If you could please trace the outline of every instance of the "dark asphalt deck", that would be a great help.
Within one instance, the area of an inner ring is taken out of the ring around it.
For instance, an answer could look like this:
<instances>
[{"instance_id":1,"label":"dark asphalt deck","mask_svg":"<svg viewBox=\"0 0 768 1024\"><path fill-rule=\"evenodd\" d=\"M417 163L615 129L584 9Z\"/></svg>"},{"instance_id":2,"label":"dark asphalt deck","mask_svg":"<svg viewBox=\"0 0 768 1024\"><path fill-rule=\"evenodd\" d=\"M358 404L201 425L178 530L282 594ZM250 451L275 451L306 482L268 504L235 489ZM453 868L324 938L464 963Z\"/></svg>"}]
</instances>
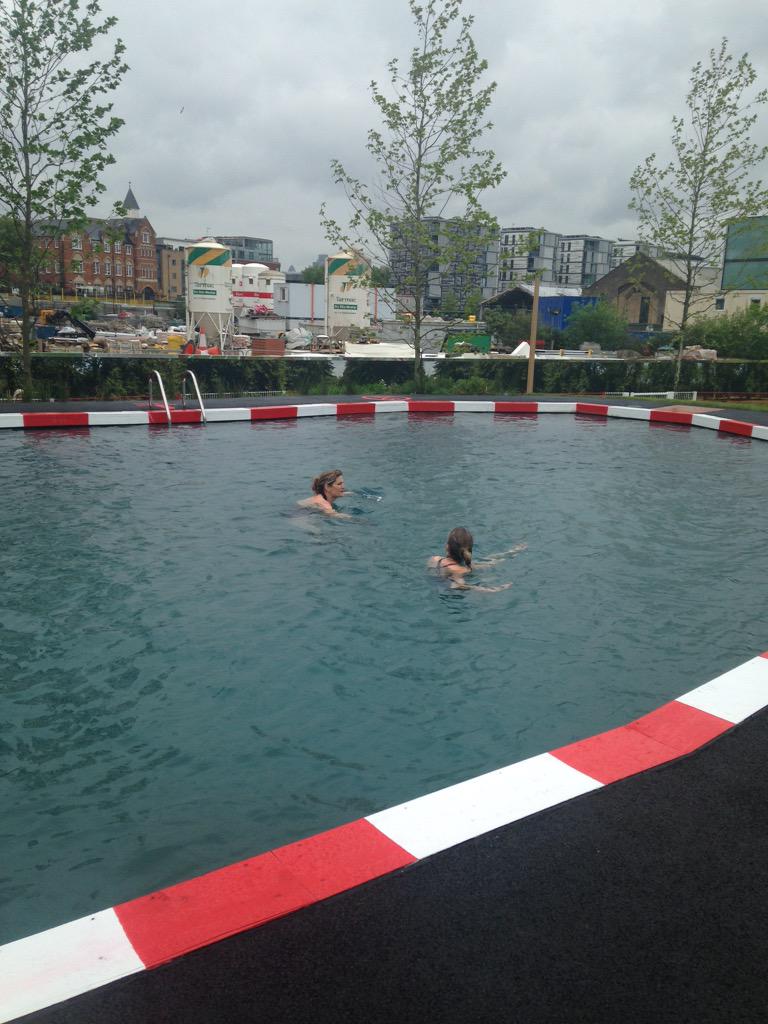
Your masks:
<instances>
[{"instance_id":1,"label":"dark asphalt deck","mask_svg":"<svg viewBox=\"0 0 768 1024\"><path fill-rule=\"evenodd\" d=\"M273 1024L371 1024L399 1022L561 1024L737 1024L768 1020L768 800L768 712L764 710L690 755L524 819L322 903L26 1018L39 1024L269 1022Z\"/></svg>"}]
</instances>

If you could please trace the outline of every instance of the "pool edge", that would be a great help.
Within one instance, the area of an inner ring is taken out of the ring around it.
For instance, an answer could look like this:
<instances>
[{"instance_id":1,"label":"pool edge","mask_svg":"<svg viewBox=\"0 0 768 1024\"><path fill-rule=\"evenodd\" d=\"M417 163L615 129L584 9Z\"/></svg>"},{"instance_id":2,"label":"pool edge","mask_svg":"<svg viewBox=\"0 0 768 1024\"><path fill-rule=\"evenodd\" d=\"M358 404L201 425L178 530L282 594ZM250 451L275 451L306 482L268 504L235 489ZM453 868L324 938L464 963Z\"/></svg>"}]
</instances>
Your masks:
<instances>
[{"instance_id":1,"label":"pool edge","mask_svg":"<svg viewBox=\"0 0 768 1024\"><path fill-rule=\"evenodd\" d=\"M395 871L482 834L689 754L768 705L768 655L767 651L628 724L406 802L330 830L85 917L0 946L0 972L6 980L7 992L0 1004L0 1021L9 1021L179 957Z\"/></svg>"}]
</instances>

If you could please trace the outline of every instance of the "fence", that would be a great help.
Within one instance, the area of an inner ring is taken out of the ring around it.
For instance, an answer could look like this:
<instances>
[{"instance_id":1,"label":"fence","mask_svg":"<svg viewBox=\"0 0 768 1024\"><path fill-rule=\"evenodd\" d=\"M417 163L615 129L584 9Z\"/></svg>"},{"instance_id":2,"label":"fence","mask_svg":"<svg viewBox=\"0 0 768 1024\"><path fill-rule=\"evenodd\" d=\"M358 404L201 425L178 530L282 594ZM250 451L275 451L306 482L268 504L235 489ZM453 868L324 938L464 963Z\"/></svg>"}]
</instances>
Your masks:
<instances>
[{"instance_id":1,"label":"fence","mask_svg":"<svg viewBox=\"0 0 768 1024\"><path fill-rule=\"evenodd\" d=\"M662 399L696 401L698 397L698 391L674 391L638 392L622 391L610 392L606 391L603 396L608 397L634 398L647 399Z\"/></svg>"},{"instance_id":2,"label":"fence","mask_svg":"<svg viewBox=\"0 0 768 1024\"><path fill-rule=\"evenodd\" d=\"M201 393L201 397L205 400L232 398L251 398L272 397L285 396L286 390L262 390L260 391L246 391L224 392L205 392Z\"/></svg>"}]
</instances>

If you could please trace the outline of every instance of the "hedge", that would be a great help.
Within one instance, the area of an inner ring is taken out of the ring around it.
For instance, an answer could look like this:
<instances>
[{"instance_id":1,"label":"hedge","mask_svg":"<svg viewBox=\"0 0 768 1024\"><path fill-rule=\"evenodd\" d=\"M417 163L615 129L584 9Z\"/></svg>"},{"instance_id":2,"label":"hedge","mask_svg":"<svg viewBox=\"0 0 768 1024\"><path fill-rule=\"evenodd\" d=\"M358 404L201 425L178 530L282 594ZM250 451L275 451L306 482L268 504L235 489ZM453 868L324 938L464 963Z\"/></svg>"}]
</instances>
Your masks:
<instances>
[{"instance_id":1,"label":"hedge","mask_svg":"<svg viewBox=\"0 0 768 1024\"><path fill-rule=\"evenodd\" d=\"M235 359L200 357L178 358L111 358L96 354L77 355L41 354L32 356L32 374L36 398L70 399L87 398L110 399L147 396L149 375L155 370L159 371L169 396L180 394L185 370L190 369L195 373L202 393L222 394L230 392L283 390L298 393L307 393L317 389L322 391L333 378L329 360L244 359ZM23 387L21 357L0 358L0 395L12 395L15 390Z\"/></svg>"},{"instance_id":2,"label":"hedge","mask_svg":"<svg viewBox=\"0 0 768 1024\"><path fill-rule=\"evenodd\" d=\"M347 359L341 379L334 376L332 363L327 359L142 358L117 358L94 354L77 355L39 354L32 356L35 397L43 399L105 399L147 396L150 371L159 370L170 397L181 393L184 369L193 369L203 392L221 394L230 392L283 390L295 394L375 393L389 391L406 394L415 392L411 360ZM538 360L535 367L534 390L539 393L598 393L606 391L653 391L672 390L676 363L671 360L660 361ZM426 379L429 393L458 394L523 394L528 370L526 360L446 360L437 361L435 374ZM768 361L682 362L679 389L709 392L768 393ZM0 357L0 397L9 396L23 384L20 356Z\"/></svg>"}]
</instances>

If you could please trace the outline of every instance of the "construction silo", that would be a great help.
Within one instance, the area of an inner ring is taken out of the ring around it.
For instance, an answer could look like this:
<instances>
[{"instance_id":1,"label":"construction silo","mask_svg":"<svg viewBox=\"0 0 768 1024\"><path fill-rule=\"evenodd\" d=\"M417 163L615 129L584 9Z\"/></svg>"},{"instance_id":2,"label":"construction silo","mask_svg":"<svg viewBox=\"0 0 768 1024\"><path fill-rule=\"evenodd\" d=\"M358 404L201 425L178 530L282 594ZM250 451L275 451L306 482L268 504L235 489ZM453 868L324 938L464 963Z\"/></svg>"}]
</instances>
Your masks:
<instances>
[{"instance_id":1,"label":"construction silo","mask_svg":"<svg viewBox=\"0 0 768 1024\"><path fill-rule=\"evenodd\" d=\"M233 329L231 251L211 238L206 238L186 248L185 255L187 282L187 334L190 339L198 332L204 336L208 346L231 347Z\"/></svg>"},{"instance_id":2,"label":"construction silo","mask_svg":"<svg viewBox=\"0 0 768 1024\"><path fill-rule=\"evenodd\" d=\"M332 337L339 328L352 326L362 328L370 326L369 289L367 278L370 273L370 266L364 259L350 252L340 252L326 259L326 334Z\"/></svg>"}]
</instances>

